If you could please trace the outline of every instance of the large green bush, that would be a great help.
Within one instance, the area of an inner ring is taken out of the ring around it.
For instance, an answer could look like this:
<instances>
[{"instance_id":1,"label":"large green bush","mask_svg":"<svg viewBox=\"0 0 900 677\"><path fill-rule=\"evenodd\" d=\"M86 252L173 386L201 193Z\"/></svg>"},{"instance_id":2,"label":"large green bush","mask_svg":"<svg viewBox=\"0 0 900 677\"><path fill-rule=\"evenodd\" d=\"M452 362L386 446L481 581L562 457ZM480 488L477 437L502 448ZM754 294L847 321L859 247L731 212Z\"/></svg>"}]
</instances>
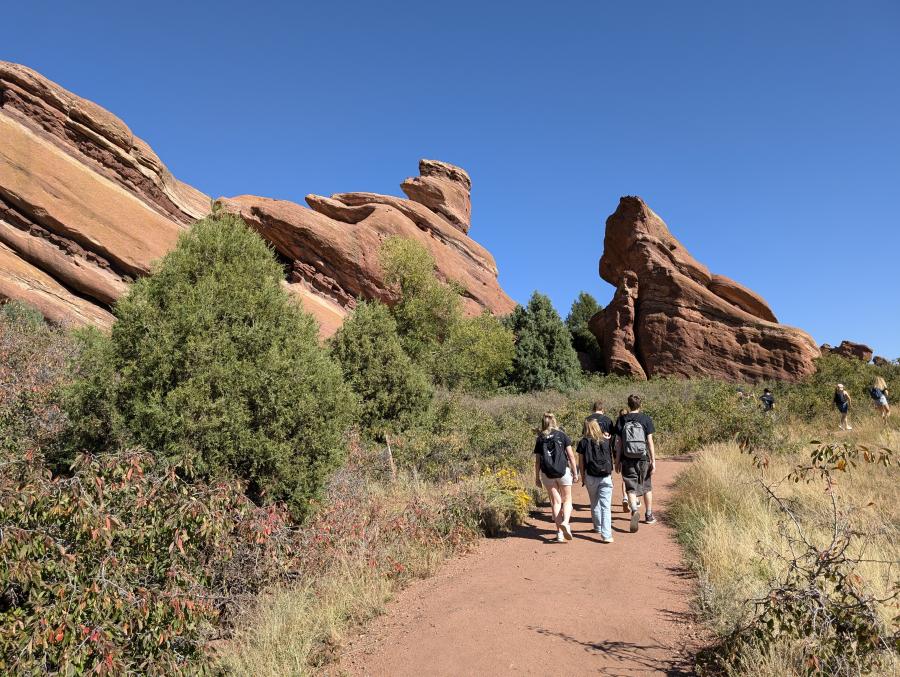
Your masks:
<instances>
[{"instance_id":1,"label":"large green bush","mask_svg":"<svg viewBox=\"0 0 900 677\"><path fill-rule=\"evenodd\" d=\"M433 391L427 375L413 363L403 350L398 336L395 322L386 306L376 302L361 302L331 340L331 352L342 368L346 381L361 401L360 419L364 427L376 433L381 433L403 429L416 420L427 409Z\"/></svg>"},{"instance_id":2,"label":"large green bush","mask_svg":"<svg viewBox=\"0 0 900 677\"><path fill-rule=\"evenodd\" d=\"M497 389L512 366L514 335L488 312L473 318L464 317L460 290L453 284L444 284L436 277L434 259L421 244L412 240L395 237L386 241L381 252L381 261L386 273L386 280L397 288L400 296L391 309L403 347L412 360L426 369L436 384L453 389L484 392Z\"/></svg>"},{"instance_id":3,"label":"large green bush","mask_svg":"<svg viewBox=\"0 0 900 677\"><path fill-rule=\"evenodd\" d=\"M424 366L433 373L440 345L450 337L451 329L461 315L461 299L456 289L442 283L435 277L435 262L429 252L417 241L393 236L385 241L380 252L386 281L398 289L399 297L392 309L404 349L415 362Z\"/></svg>"},{"instance_id":4,"label":"large green bush","mask_svg":"<svg viewBox=\"0 0 900 677\"><path fill-rule=\"evenodd\" d=\"M139 280L115 308L117 319L110 338L90 336L79 371L81 378L71 387L68 398L74 442L89 449L117 444L116 436L172 459L199 476L235 475L248 481L248 491L256 498L285 500L299 516L341 458L343 434L355 410L355 397L343 382L341 371L318 341L316 324L281 287L282 271L265 242L235 217L223 214L200 221L180 237L176 248L163 259L152 276Z\"/></svg>"},{"instance_id":5,"label":"large green bush","mask_svg":"<svg viewBox=\"0 0 900 677\"><path fill-rule=\"evenodd\" d=\"M515 340L513 332L504 326L502 322L488 311L484 311L481 315L470 318L460 316L451 328L449 336L440 348L435 366L435 378L438 383L452 389L484 393L494 391L501 385L511 368L515 353Z\"/></svg>"},{"instance_id":6,"label":"large green bush","mask_svg":"<svg viewBox=\"0 0 900 677\"><path fill-rule=\"evenodd\" d=\"M516 334L516 350L510 380L511 385L524 392L553 389L568 390L577 387L580 381L580 366L567 329L548 297L535 291L526 307L518 306L507 319L508 325Z\"/></svg>"}]
</instances>

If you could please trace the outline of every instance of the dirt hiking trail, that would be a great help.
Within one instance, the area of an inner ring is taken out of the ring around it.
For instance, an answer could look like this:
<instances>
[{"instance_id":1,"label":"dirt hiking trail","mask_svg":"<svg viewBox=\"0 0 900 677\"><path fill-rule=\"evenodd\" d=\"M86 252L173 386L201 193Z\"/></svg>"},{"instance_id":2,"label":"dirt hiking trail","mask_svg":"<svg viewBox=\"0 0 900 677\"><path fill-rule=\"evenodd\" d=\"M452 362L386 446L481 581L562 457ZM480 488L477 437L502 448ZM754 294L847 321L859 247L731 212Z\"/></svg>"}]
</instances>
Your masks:
<instances>
[{"instance_id":1,"label":"dirt hiking trail","mask_svg":"<svg viewBox=\"0 0 900 677\"><path fill-rule=\"evenodd\" d=\"M672 458L660 460L653 478L656 525L641 524L637 534L628 533L628 516L621 512L621 482L614 489L613 516L614 544L601 544L592 527L586 489L574 486L573 541L562 545L555 542L556 532L547 506L510 537L484 540L473 554L450 561L433 577L410 584L347 648L336 674L409 676L518 675L693 675L691 656L698 643L698 631L691 623L690 600L695 582L683 566L681 552L665 519L674 479L688 458Z\"/></svg>"}]
</instances>

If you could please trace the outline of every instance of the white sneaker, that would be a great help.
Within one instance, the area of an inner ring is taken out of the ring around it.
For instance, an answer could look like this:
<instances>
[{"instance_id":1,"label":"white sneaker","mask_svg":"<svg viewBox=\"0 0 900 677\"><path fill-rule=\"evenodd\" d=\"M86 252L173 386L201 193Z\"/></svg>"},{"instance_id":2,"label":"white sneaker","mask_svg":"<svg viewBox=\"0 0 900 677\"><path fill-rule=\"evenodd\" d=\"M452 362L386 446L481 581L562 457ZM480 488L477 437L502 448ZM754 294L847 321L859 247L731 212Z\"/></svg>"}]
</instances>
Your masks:
<instances>
[{"instance_id":1,"label":"white sneaker","mask_svg":"<svg viewBox=\"0 0 900 677\"><path fill-rule=\"evenodd\" d=\"M561 531L559 531L556 540L556 542L561 543L566 543L567 541L565 537Z\"/></svg>"}]
</instances>

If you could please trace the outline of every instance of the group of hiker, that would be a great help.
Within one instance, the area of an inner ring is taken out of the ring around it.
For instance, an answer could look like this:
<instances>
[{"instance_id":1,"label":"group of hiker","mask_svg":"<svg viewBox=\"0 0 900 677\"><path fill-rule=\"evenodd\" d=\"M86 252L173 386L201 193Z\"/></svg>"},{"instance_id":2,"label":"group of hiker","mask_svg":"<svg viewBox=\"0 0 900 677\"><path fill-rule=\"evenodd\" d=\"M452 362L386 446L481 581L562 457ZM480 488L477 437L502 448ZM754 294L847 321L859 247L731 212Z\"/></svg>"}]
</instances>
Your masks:
<instances>
[{"instance_id":1,"label":"group of hiker","mask_svg":"<svg viewBox=\"0 0 900 677\"><path fill-rule=\"evenodd\" d=\"M580 481L589 494L593 527L603 543L613 543L611 508L613 491L613 473L621 473L623 485L623 511L631 513L630 528L631 533L638 531L640 516L639 509L643 498L645 523L653 525L656 521L652 509L652 477L656 461L653 435L655 431L652 419L641 411L641 396L629 395L627 409L622 409L615 423L605 413L602 401L594 402L591 413L584 420L581 438L573 451L572 441L558 425L555 415L549 412L543 415L541 429L535 442L535 484L547 490L557 531L557 542L567 542L573 538L570 523L572 508L572 484Z\"/></svg>"},{"instance_id":2,"label":"group of hiker","mask_svg":"<svg viewBox=\"0 0 900 677\"><path fill-rule=\"evenodd\" d=\"M615 422L605 414L602 401L594 402L591 413L584 420L581 437L574 449L572 441L559 426L553 412L544 413L534 449L535 484L549 493L552 514L556 526L558 542L567 542L573 538L570 522L572 510L572 485L579 482L588 490L594 531L599 534L601 543L613 543L611 516L614 472L622 475L622 512L630 512L630 532L636 532L639 526L641 502L643 498L645 524L654 524L652 489L652 476L657 462L653 436L655 429L652 419L641 411L642 398L633 394L628 397L628 408L621 410ZM868 392L884 421L890 416L889 393L885 380L877 376ZM840 414L840 429L851 430L849 415L852 397L840 382L835 388L833 401ZM775 397L767 387L760 398L765 414L775 410ZM754 397L738 388L740 399Z\"/></svg>"},{"instance_id":3,"label":"group of hiker","mask_svg":"<svg viewBox=\"0 0 900 677\"><path fill-rule=\"evenodd\" d=\"M887 421L891 414L891 410L888 398L890 394L885 379L879 376L874 379L872 386L867 390L883 421ZM844 430L853 430L849 418L849 414L852 398L843 384L837 383L834 393L833 401L840 415L839 429Z\"/></svg>"}]
</instances>

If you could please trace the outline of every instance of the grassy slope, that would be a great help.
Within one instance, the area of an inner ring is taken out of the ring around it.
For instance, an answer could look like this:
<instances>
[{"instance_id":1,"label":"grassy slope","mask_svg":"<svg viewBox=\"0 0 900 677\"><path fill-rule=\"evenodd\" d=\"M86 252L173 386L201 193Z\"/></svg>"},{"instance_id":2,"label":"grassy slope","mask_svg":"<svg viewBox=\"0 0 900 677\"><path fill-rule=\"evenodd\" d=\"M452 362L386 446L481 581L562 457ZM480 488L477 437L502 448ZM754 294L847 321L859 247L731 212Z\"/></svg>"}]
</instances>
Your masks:
<instances>
[{"instance_id":1,"label":"grassy slope","mask_svg":"<svg viewBox=\"0 0 900 677\"><path fill-rule=\"evenodd\" d=\"M748 611L747 599L767 594L770 579L781 572L775 552L786 552L787 544L781 533L782 524L759 483L760 479L773 482L785 476L794 465L809 461L808 444L813 437L825 441L837 440L900 449L900 433L869 414L858 420L853 432L822 431L826 424L779 426L782 430L790 428L792 439L784 440L793 452L771 455L769 468L759 471L734 443L711 444L698 451L694 463L679 476L675 521L688 558L700 577L700 609L716 633L725 635ZM842 474L834 490L838 503L857 529L875 534L859 544L867 558L900 563L900 506L897 502L897 484L900 479L900 468L862 465ZM827 543L831 501L822 481L807 483L786 482L778 487L779 495L798 501L800 522L818 543ZM800 653L797 644L788 643L765 651L754 651L735 666L734 674L781 675L803 674L798 662ZM882 596L898 582L896 565L863 563L857 571L869 590ZM900 663L896 659L883 669L883 674L898 674ZM888 623L898 610L884 606L880 611Z\"/></svg>"}]
</instances>

